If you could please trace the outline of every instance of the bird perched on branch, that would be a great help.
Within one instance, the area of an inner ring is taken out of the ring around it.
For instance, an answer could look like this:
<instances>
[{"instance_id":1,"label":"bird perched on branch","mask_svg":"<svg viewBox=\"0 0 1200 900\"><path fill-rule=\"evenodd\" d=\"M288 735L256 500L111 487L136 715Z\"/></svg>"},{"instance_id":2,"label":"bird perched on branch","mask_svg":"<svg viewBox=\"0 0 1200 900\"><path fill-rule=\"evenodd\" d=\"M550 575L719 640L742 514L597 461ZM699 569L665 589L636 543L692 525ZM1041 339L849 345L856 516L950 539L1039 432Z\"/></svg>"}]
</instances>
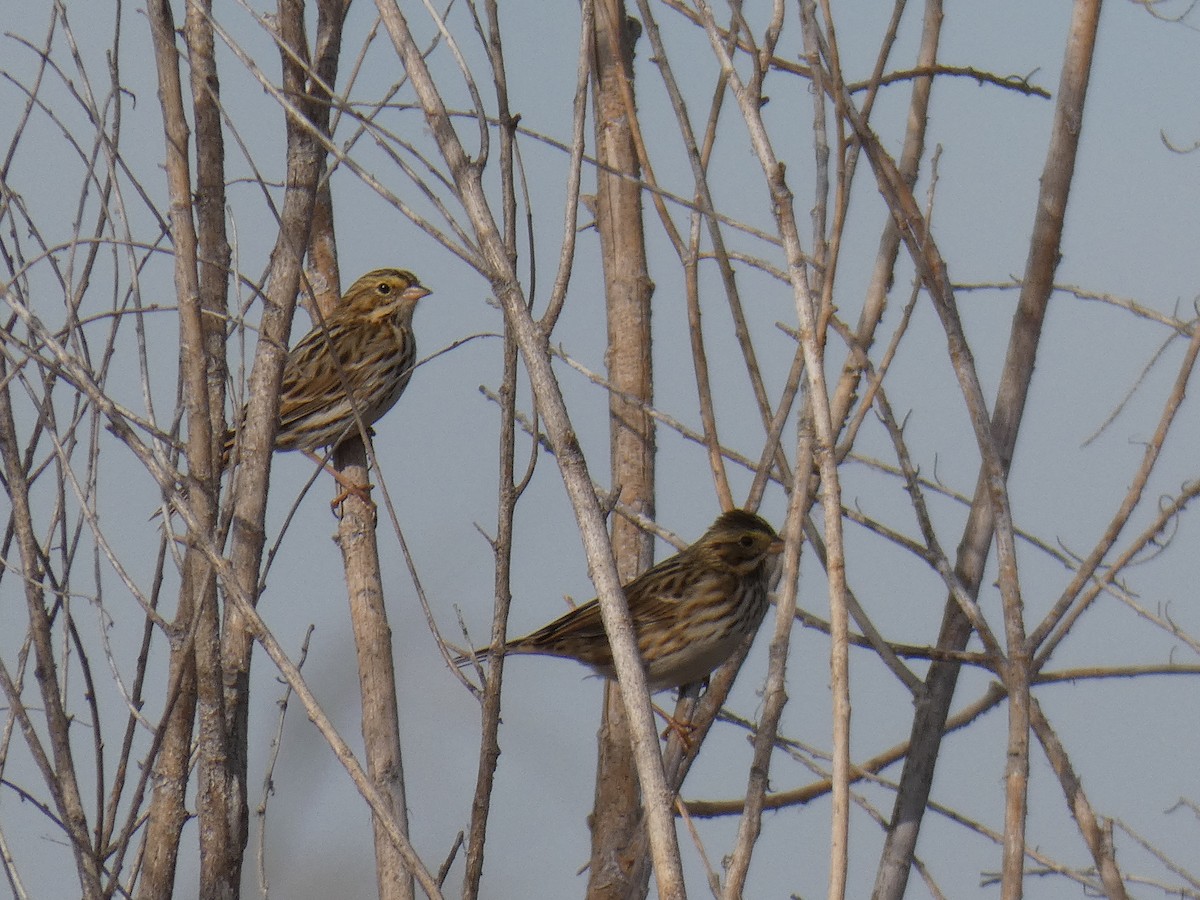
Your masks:
<instances>
[{"instance_id":1,"label":"bird perched on branch","mask_svg":"<svg viewBox=\"0 0 1200 900\"><path fill-rule=\"evenodd\" d=\"M337 307L290 350L283 374L275 450L280 451L299 450L320 463L315 451L336 445L358 431L355 409L367 429L396 404L408 383L417 357L412 322L417 303L431 293L411 272L390 267L369 272L350 285ZM364 495L369 486L349 484L334 473L346 491L334 502L335 507L349 492ZM231 429L226 435L223 465L227 466L235 444L236 431Z\"/></svg>"},{"instance_id":2,"label":"bird perched on branch","mask_svg":"<svg viewBox=\"0 0 1200 900\"><path fill-rule=\"evenodd\" d=\"M721 514L703 536L686 549L648 569L623 587L651 693L700 681L731 656L745 637L756 632L764 617L783 542L771 526L759 516L737 508ZM581 661L605 678L616 678L612 653L601 618L598 600L593 599L527 636L506 642L504 653L552 655ZM454 660L459 667L486 657L491 650L486 646Z\"/></svg>"}]
</instances>

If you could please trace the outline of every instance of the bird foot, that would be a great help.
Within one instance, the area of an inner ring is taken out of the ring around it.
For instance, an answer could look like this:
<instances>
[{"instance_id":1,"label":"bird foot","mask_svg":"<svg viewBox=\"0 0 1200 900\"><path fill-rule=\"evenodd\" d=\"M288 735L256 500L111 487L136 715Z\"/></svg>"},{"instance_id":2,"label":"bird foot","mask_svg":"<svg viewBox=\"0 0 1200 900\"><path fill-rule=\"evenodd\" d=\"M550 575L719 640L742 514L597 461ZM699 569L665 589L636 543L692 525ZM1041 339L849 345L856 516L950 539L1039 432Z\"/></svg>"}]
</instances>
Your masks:
<instances>
[{"instance_id":1,"label":"bird foot","mask_svg":"<svg viewBox=\"0 0 1200 900\"><path fill-rule=\"evenodd\" d=\"M374 485L369 483L363 484L350 481L339 476L340 473L335 473L335 478L343 489L330 503L331 510L336 515L340 515L340 509L344 501L352 495L363 502L374 515L377 509L376 505L371 498L370 493Z\"/></svg>"},{"instance_id":2,"label":"bird foot","mask_svg":"<svg viewBox=\"0 0 1200 900\"><path fill-rule=\"evenodd\" d=\"M678 736L686 752L690 752L692 748L692 739L697 727L690 722L681 722L666 712L656 704L652 703L652 707L663 719L667 726L660 735L663 740L668 740L672 732Z\"/></svg>"},{"instance_id":3,"label":"bird foot","mask_svg":"<svg viewBox=\"0 0 1200 900\"><path fill-rule=\"evenodd\" d=\"M366 505L373 515L377 515L377 508L370 496L370 492L374 486L373 484L356 482L311 451L305 450L304 455L326 470L335 480L342 489L330 503L331 512L340 517L340 508L345 500L351 496L357 497Z\"/></svg>"}]
</instances>

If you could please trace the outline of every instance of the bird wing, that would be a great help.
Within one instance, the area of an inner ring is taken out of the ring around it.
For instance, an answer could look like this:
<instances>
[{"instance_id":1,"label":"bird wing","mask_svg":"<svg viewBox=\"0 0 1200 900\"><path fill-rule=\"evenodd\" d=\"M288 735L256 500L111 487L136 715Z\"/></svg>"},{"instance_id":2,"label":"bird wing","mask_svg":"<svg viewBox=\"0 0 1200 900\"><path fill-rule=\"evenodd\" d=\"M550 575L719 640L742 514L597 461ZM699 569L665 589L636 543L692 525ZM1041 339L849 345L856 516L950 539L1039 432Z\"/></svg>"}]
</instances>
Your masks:
<instances>
[{"instance_id":1,"label":"bird wing","mask_svg":"<svg viewBox=\"0 0 1200 900\"><path fill-rule=\"evenodd\" d=\"M679 603L685 597L690 566L677 555L660 562L623 587L636 631L645 626L674 619L678 615ZM565 636L582 639L599 638L605 635L598 599L591 599L528 637L529 641L559 639Z\"/></svg>"},{"instance_id":2,"label":"bird wing","mask_svg":"<svg viewBox=\"0 0 1200 900\"><path fill-rule=\"evenodd\" d=\"M327 410L333 400L343 393L339 376L330 356L329 343L335 339L336 323L331 323L329 339L321 329L309 332L291 351L283 376L280 405L280 430L286 430L287 426L305 419L322 410Z\"/></svg>"},{"instance_id":3,"label":"bird wing","mask_svg":"<svg viewBox=\"0 0 1200 900\"><path fill-rule=\"evenodd\" d=\"M625 586L626 596L635 628L671 620L678 615L679 605L687 593L689 581L694 576L693 567L682 552L664 560L652 567Z\"/></svg>"},{"instance_id":4,"label":"bird wing","mask_svg":"<svg viewBox=\"0 0 1200 900\"><path fill-rule=\"evenodd\" d=\"M593 599L568 612L534 632L509 643L508 650L515 652L526 652L573 656L593 664L607 664L611 660L598 600ZM653 627L656 623L673 621L679 615L680 603L686 593L691 567L681 553L659 563L625 586L625 592L635 630L639 635L648 627Z\"/></svg>"},{"instance_id":5,"label":"bird wing","mask_svg":"<svg viewBox=\"0 0 1200 900\"><path fill-rule=\"evenodd\" d=\"M571 610L548 624L513 643L513 648L522 647L531 649L542 648L558 644L565 640L593 640L605 636L598 600L594 599Z\"/></svg>"}]
</instances>

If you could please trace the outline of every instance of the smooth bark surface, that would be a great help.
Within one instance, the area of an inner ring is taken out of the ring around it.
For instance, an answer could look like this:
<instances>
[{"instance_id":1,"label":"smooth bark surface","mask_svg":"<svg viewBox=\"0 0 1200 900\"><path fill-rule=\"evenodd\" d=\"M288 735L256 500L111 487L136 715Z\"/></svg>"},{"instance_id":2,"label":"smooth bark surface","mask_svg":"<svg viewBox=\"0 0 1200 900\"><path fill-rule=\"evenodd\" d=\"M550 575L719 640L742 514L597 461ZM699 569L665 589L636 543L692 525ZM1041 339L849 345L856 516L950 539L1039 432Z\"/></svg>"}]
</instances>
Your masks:
<instances>
[{"instance_id":1,"label":"smooth bark surface","mask_svg":"<svg viewBox=\"0 0 1200 900\"><path fill-rule=\"evenodd\" d=\"M592 79L597 158L606 171L598 171L595 211L605 276L608 376L615 390L610 396L609 411L611 483L620 489L619 501L641 516L654 519L654 424L645 407L652 401L651 306L652 285L649 278L642 224L642 193L635 180L641 173L631 129L637 112L628 108L633 94L633 37L622 0L598 0L595 7ZM592 847L587 896L591 898L625 898L638 887L628 881L636 865L630 857L639 819L640 798L628 727L615 684L606 688L600 729L594 806L591 817ZM621 580L626 583L653 563L653 538L621 515L612 517L612 549Z\"/></svg>"}]
</instances>

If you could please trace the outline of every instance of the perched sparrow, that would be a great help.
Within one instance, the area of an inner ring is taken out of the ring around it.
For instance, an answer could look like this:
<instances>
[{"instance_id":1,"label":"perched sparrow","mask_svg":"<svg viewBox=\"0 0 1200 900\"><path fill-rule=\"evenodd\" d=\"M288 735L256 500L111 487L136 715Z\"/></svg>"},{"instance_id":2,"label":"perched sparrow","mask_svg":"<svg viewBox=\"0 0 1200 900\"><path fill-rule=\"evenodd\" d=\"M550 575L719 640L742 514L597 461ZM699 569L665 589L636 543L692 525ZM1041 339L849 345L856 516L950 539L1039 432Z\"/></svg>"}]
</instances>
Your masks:
<instances>
[{"instance_id":1,"label":"perched sparrow","mask_svg":"<svg viewBox=\"0 0 1200 900\"><path fill-rule=\"evenodd\" d=\"M408 384L417 355L412 322L417 303L430 293L411 272L391 268L374 270L355 281L334 310L290 350L283 374L276 451L300 450L314 459L316 450L335 446L357 430L354 409L368 429L395 404ZM231 455L236 434L232 429L226 434L225 465ZM365 486L342 483L349 492L364 494Z\"/></svg>"},{"instance_id":2,"label":"perched sparrow","mask_svg":"<svg viewBox=\"0 0 1200 900\"><path fill-rule=\"evenodd\" d=\"M752 513L737 509L723 513L696 543L656 565L623 586L651 692L701 681L732 654L746 636L757 631L768 606L767 594L784 543L766 521ZM505 653L542 654L577 659L607 678L615 678L612 654L602 622L598 602L595 598L527 636L505 643ZM485 657L491 649L484 647L455 661L460 666Z\"/></svg>"},{"instance_id":3,"label":"perched sparrow","mask_svg":"<svg viewBox=\"0 0 1200 900\"><path fill-rule=\"evenodd\" d=\"M354 407L368 427L382 417L398 400L409 381L417 353L411 320L418 301L430 293L412 273L397 269L377 269L361 277L348 290L335 310L300 340L289 352L283 375L276 449L311 451L334 446L356 430ZM235 432L227 433L226 453L232 449Z\"/></svg>"}]
</instances>

